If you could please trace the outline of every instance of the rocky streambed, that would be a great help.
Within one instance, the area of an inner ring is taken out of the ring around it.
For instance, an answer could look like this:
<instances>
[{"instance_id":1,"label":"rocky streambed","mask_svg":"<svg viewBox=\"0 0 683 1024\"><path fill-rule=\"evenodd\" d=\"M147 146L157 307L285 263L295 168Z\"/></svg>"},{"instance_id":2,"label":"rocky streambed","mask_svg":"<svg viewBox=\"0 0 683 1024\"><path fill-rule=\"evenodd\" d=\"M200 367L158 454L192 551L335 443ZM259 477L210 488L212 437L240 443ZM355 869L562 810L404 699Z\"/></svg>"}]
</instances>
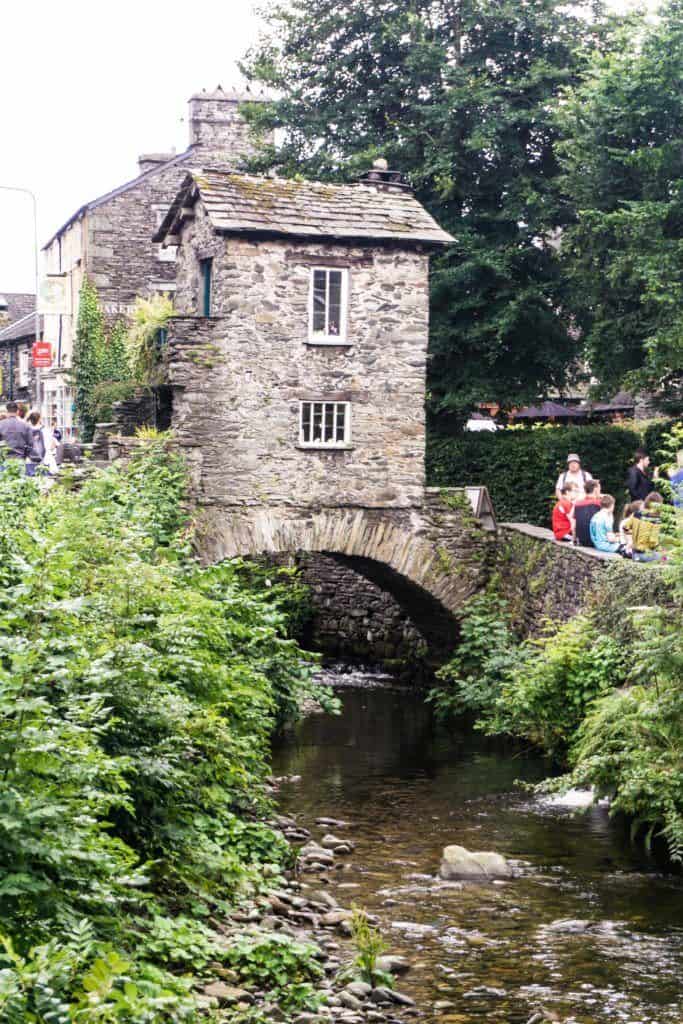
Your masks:
<instances>
[{"instance_id":1,"label":"rocky streambed","mask_svg":"<svg viewBox=\"0 0 683 1024\"><path fill-rule=\"evenodd\" d=\"M679 1024L683 1016L683 889L681 879L630 847L627 832L609 820L604 806L581 811L556 801L532 801L515 786L515 779L537 781L550 770L544 760L477 736L469 728L442 730L418 694L390 686L371 672L353 676L332 672L327 681L340 686L345 708L341 716L311 715L274 750L274 772L279 777L280 828L300 849L299 869L283 888L244 912L258 917L260 925L318 941L325 972L328 1004L317 1017L351 1023L418 1020L448 1024L523 1024L556 1021L568 1024ZM394 989L371 990L343 976L355 953L349 935L352 906L362 907L388 938L391 959L383 965L398 972ZM447 846L497 853L507 868L483 877L462 877L440 869ZM316 1015L301 1014L300 1024L311 1022Z\"/></svg>"}]
</instances>

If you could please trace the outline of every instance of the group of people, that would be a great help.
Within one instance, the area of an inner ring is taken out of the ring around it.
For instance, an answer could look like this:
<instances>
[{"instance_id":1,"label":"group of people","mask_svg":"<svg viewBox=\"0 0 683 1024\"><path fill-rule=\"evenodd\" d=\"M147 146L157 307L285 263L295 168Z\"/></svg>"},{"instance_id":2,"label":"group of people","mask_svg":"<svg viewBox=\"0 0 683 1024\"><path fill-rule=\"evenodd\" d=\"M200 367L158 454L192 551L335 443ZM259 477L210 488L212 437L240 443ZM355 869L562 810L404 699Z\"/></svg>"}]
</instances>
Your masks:
<instances>
[{"instance_id":1,"label":"group of people","mask_svg":"<svg viewBox=\"0 0 683 1024\"><path fill-rule=\"evenodd\" d=\"M63 457L62 433L57 429L50 431L42 422L40 411L31 411L22 403L9 401L4 413L0 412L0 446L4 447L3 458L21 460L25 464L27 476L34 476L41 466L46 473L53 475L57 473Z\"/></svg>"},{"instance_id":2,"label":"group of people","mask_svg":"<svg viewBox=\"0 0 683 1024\"><path fill-rule=\"evenodd\" d=\"M660 547L661 515L664 498L653 485L658 473L652 479L648 473L650 462L648 454L642 449L636 452L634 463L628 471L626 485L631 501L625 505L619 527L615 530L614 515L616 502L612 495L602 493L600 482L583 469L580 458L576 453L568 454L567 468L558 478L556 486L557 501L552 512L552 527L555 538L559 541L573 543L608 553L615 553L637 561L663 561L667 557ZM683 506L683 451L678 455L678 469L669 477L675 496L674 503Z\"/></svg>"}]
</instances>

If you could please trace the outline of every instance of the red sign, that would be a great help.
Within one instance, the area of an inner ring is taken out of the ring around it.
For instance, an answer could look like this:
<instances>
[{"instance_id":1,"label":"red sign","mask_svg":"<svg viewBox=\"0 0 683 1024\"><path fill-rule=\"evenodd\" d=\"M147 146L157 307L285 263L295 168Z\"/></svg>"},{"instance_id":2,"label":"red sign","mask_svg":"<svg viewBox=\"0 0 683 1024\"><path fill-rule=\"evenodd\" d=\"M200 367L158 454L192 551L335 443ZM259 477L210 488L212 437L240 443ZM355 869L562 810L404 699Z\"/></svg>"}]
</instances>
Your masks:
<instances>
[{"instance_id":1,"label":"red sign","mask_svg":"<svg viewBox=\"0 0 683 1024\"><path fill-rule=\"evenodd\" d=\"M32 349L32 360L34 368L48 368L52 366L52 357L51 344L47 342L39 341L33 344Z\"/></svg>"}]
</instances>

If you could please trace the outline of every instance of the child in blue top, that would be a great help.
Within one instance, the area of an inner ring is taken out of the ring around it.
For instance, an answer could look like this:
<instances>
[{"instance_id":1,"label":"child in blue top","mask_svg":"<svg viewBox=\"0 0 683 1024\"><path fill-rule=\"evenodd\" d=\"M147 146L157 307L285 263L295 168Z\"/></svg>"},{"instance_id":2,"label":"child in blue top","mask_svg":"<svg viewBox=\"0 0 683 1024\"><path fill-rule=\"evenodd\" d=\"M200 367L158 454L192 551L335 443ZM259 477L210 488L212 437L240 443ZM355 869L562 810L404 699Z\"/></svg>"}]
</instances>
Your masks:
<instances>
[{"instance_id":1,"label":"child in blue top","mask_svg":"<svg viewBox=\"0 0 683 1024\"><path fill-rule=\"evenodd\" d=\"M593 545L597 550L610 553L621 552L622 547L614 530L614 513L615 499L611 496L606 494L601 497L601 508L592 518L590 522L590 534Z\"/></svg>"}]
</instances>

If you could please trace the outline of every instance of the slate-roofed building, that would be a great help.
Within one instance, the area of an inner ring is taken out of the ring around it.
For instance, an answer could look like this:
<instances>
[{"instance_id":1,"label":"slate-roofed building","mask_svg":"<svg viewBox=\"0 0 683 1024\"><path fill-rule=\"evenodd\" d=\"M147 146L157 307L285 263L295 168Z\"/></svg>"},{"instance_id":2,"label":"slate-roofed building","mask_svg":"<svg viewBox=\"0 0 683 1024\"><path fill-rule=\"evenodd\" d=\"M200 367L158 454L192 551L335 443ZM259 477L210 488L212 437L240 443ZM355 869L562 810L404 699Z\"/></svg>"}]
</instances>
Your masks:
<instances>
[{"instance_id":1,"label":"slate-roofed building","mask_svg":"<svg viewBox=\"0 0 683 1024\"><path fill-rule=\"evenodd\" d=\"M220 508L302 505L409 508L421 504L424 492L424 409L429 307L428 268L430 253L452 242L399 178L379 165L358 184L336 185L257 177L211 169L189 173L155 236L156 243L177 246L177 315L169 327L168 380L173 396L172 426L191 461L195 491L204 506Z\"/></svg>"},{"instance_id":2,"label":"slate-roofed building","mask_svg":"<svg viewBox=\"0 0 683 1024\"><path fill-rule=\"evenodd\" d=\"M34 372L31 359L31 348L35 338L35 295L30 293L1 293L0 298L0 403L13 400L31 403L34 396Z\"/></svg>"},{"instance_id":3,"label":"slate-roofed building","mask_svg":"<svg viewBox=\"0 0 683 1024\"><path fill-rule=\"evenodd\" d=\"M88 275L97 287L106 318L110 324L130 312L137 296L149 297L153 293L173 293L175 289L175 251L152 242L152 237L191 165L206 162L236 168L252 152L256 143L239 112L239 104L245 101L258 101L259 96L245 91L226 91L219 87L213 92L195 94L189 101L189 147L182 153L153 153L139 156L138 175L130 181L83 205L61 226L44 247L46 274L66 277L67 312L45 316L45 340L51 342L54 362L53 370L44 372L44 406L52 426L60 425L68 437L71 432L71 394L66 373L71 363L78 308L78 297L84 276ZM52 410L60 420L53 421Z\"/></svg>"}]
</instances>

